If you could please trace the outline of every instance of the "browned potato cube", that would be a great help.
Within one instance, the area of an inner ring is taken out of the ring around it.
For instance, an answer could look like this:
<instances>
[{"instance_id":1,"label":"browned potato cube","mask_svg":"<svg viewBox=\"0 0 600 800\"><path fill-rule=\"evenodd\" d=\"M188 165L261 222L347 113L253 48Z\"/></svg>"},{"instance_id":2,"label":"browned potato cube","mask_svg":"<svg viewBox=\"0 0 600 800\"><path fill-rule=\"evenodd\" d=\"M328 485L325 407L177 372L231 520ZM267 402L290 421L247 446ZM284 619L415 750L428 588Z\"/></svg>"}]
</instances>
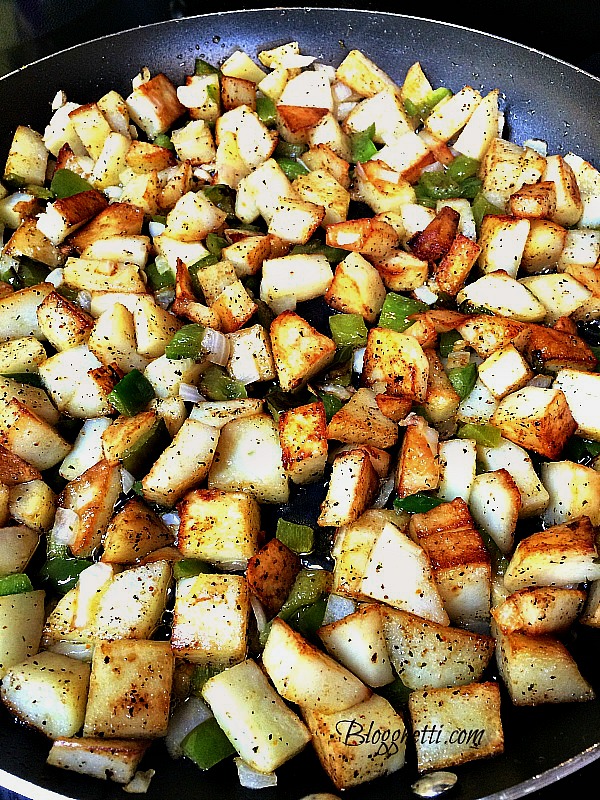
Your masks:
<instances>
[{"instance_id":1,"label":"browned potato cube","mask_svg":"<svg viewBox=\"0 0 600 800\"><path fill-rule=\"evenodd\" d=\"M508 395L501 400L491 419L491 423L500 429L503 436L518 445L552 459L557 459L564 447L567 440L575 431L577 427L563 392L558 389L527 386Z\"/></svg>"},{"instance_id":2,"label":"browned potato cube","mask_svg":"<svg viewBox=\"0 0 600 800\"><path fill-rule=\"evenodd\" d=\"M103 539L103 551L101 559L104 562L120 564L134 564L154 551L172 544L174 540L174 534L165 524L141 499L133 498L126 503L110 521Z\"/></svg>"},{"instance_id":3,"label":"browned potato cube","mask_svg":"<svg viewBox=\"0 0 600 800\"><path fill-rule=\"evenodd\" d=\"M385 328L371 328L368 334L364 358L362 378L364 384L378 393L409 397L421 402L426 399L429 368L429 363L419 342L412 336Z\"/></svg>"},{"instance_id":4,"label":"browned potato cube","mask_svg":"<svg viewBox=\"0 0 600 800\"><path fill-rule=\"evenodd\" d=\"M465 687L429 689L411 692L408 705L417 751L418 771L444 769L474 760L501 754L505 748L500 710L500 691L497 683L472 683Z\"/></svg>"},{"instance_id":5,"label":"browned potato cube","mask_svg":"<svg viewBox=\"0 0 600 800\"><path fill-rule=\"evenodd\" d=\"M382 449L392 447L398 440L398 425L380 410L376 396L372 390L365 388L361 388L333 415L327 427L327 438L346 443L370 445Z\"/></svg>"},{"instance_id":6,"label":"browned potato cube","mask_svg":"<svg viewBox=\"0 0 600 800\"><path fill-rule=\"evenodd\" d=\"M246 572L246 576L250 590L259 598L270 618L277 614L288 596L301 565L300 557L275 537L267 542L261 550L249 560Z\"/></svg>"},{"instance_id":7,"label":"browned potato cube","mask_svg":"<svg viewBox=\"0 0 600 800\"><path fill-rule=\"evenodd\" d=\"M328 454L326 414L323 403L319 402L297 407L286 411L281 414L279 420L279 433L282 450L283 464L286 472L293 482L299 484L309 483L321 476L324 472Z\"/></svg>"},{"instance_id":8,"label":"browned potato cube","mask_svg":"<svg viewBox=\"0 0 600 800\"><path fill-rule=\"evenodd\" d=\"M169 642L124 639L98 642L94 648L88 700L83 731L85 736L97 736L135 738L156 738L166 735L169 716L170 699L174 662Z\"/></svg>"},{"instance_id":9,"label":"browned potato cube","mask_svg":"<svg viewBox=\"0 0 600 800\"><path fill-rule=\"evenodd\" d=\"M437 489L440 479L440 466L438 454L438 437L436 432L421 416L415 416L414 424L409 424L405 429L398 460L395 479L397 495L401 498L423 491L431 491Z\"/></svg>"},{"instance_id":10,"label":"browned potato cube","mask_svg":"<svg viewBox=\"0 0 600 800\"><path fill-rule=\"evenodd\" d=\"M517 217L533 218L538 219L545 219L553 217L556 207L556 193L554 181L541 181L535 184L525 184L509 198L509 209L511 214Z\"/></svg>"},{"instance_id":11,"label":"browned potato cube","mask_svg":"<svg viewBox=\"0 0 600 800\"><path fill-rule=\"evenodd\" d=\"M314 375L326 367L332 361L336 348L333 340L321 334L304 319L294 312L288 311L277 316L270 327L272 351L281 387L285 391L294 391L303 385Z\"/></svg>"}]
</instances>

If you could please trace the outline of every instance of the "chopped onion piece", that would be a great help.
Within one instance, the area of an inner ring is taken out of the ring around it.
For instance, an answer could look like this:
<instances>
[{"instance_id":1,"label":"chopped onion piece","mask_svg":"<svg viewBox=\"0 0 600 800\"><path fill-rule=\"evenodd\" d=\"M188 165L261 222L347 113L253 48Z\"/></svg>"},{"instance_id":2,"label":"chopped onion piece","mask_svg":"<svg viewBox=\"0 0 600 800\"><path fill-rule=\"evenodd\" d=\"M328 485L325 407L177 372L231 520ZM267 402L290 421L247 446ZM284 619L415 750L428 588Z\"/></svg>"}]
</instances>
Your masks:
<instances>
[{"instance_id":1,"label":"chopped onion piece","mask_svg":"<svg viewBox=\"0 0 600 800\"><path fill-rule=\"evenodd\" d=\"M320 72L326 75L330 83L334 84L333 83L336 79L336 71L334 67L328 64L324 64L319 62L314 62L314 72Z\"/></svg>"},{"instance_id":2,"label":"chopped onion piece","mask_svg":"<svg viewBox=\"0 0 600 800\"><path fill-rule=\"evenodd\" d=\"M419 300L427 304L428 305L432 305L436 303L438 299L438 295L436 294L424 285L423 285L413 290L414 296Z\"/></svg>"},{"instance_id":3,"label":"chopped onion piece","mask_svg":"<svg viewBox=\"0 0 600 800\"><path fill-rule=\"evenodd\" d=\"M552 384L553 380L552 376L539 374L533 377L528 383L527 385L530 386L542 388L550 388Z\"/></svg>"},{"instance_id":4,"label":"chopped onion piece","mask_svg":"<svg viewBox=\"0 0 600 800\"><path fill-rule=\"evenodd\" d=\"M336 82L332 84L332 92L334 99L338 103L342 103L348 101L353 98L353 90L348 86L340 81L336 81Z\"/></svg>"},{"instance_id":5,"label":"chopped onion piece","mask_svg":"<svg viewBox=\"0 0 600 800\"><path fill-rule=\"evenodd\" d=\"M121 466L121 482L123 493L128 494L131 490L135 482L135 477L127 470Z\"/></svg>"},{"instance_id":6,"label":"chopped onion piece","mask_svg":"<svg viewBox=\"0 0 600 800\"><path fill-rule=\"evenodd\" d=\"M169 511L162 515L161 520L170 528L174 528L178 529L181 521L178 513L174 511Z\"/></svg>"},{"instance_id":7,"label":"chopped onion piece","mask_svg":"<svg viewBox=\"0 0 600 800\"><path fill-rule=\"evenodd\" d=\"M434 161L434 162L423 167L421 170L422 173L429 172L440 172L444 170L444 165L438 161Z\"/></svg>"},{"instance_id":8,"label":"chopped onion piece","mask_svg":"<svg viewBox=\"0 0 600 800\"><path fill-rule=\"evenodd\" d=\"M356 611L356 602L352 599L335 594L330 594L327 600L322 625L324 625L341 620Z\"/></svg>"},{"instance_id":9,"label":"chopped onion piece","mask_svg":"<svg viewBox=\"0 0 600 800\"><path fill-rule=\"evenodd\" d=\"M93 645L88 642L76 642L63 640L55 643L48 647L50 651L64 655L79 661L87 662L91 662L93 653Z\"/></svg>"},{"instance_id":10,"label":"chopped onion piece","mask_svg":"<svg viewBox=\"0 0 600 800\"><path fill-rule=\"evenodd\" d=\"M258 632L262 633L265 629L268 623L267 616L263 606L261 602L254 594L250 594L250 599L252 610L256 620Z\"/></svg>"},{"instance_id":11,"label":"chopped onion piece","mask_svg":"<svg viewBox=\"0 0 600 800\"><path fill-rule=\"evenodd\" d=\"M395 482L394 476L390 475L381 485L379 493L372 504L373 508L381 509L385 507L394 490Z\"/></svg>"},{"instance_id":12,"label":"chopped onion piece","mask_svg":"<svg viewBox=\"0 0 600 800\"><path fill-rule=\"evenodd\" d=\"M416 425L420 424L420 417L414 412L410 412L403 420L399 420L397 424L402 427L407 427L412 425Z\"/></svg>"},{"instance_id":13,"label":"chopped onion piece","mask_svg":"<svg viewBox=\"0 0 600 800\"><path fill-rule=\"evenodd\" d=\"M230 560L224 560L219 563L220 568L225 572L243 572L247 567L248 563L248 559L232 559Z\"/></svg>"},{"instance_id":14,"label":"chopped onion piece","mask_svg":"<svg viewBox=\"0 0 600 800\"><path fill-rule=\"evenodd\" d=\"M65 105L67 101L67 96L64 90L59 90L54 97L51 104L51 110L55 111Z\"/></svg>"},{"instance_id":15,"label":"chopped onion piece","mask_svg":"<svg viewBox=\"0 0 600 800\"><path fill-rule=\"evenodd\" d=\"M155 299L157 303L161 308L166 309L172 304L175 299L175 290L171 288L167 287L159 290L155 294Z\"/></svg>"},{"instance_id":16,"label":"chopped onion piece","mask_svg":"<svg viewBox=\"0 0 600 800\"><path fill-rule=\"evenodd\" d=\"M187 700L177 705L169 721L165 741L166 748L170 756L174 759L182 757L183 753L181 746L184 739L189 732L211 717L212 713L204 701L196 696L190 696Z\"/></svg>"},{"instance_id":17,"label":"chopped onion piece","mask_svg":"<svg viewBox=\"0 0 600 800\"><path fill-rule=\"evenodd\" d=\"M81 308L83 310L89 313L91 309L91 303L92 297L90 292L86 290L81 290L77 295L77 303Z\"/></svg>"},{"instance_id":18,"label":"chopped onion piece","mask_svg":"<svg viewBox=\"0 0 600 800\"><path fill-rule=\"evenodd\" d=\"M62 268L56 268L49 273L45 278L45 282L50 283L57 289L63 282L64 273Z\"/></svg>"},{"instance_id":19,"label":"chopped onion piece","mask_svg":"<svg viewBox=\"0 0 600 800\"><path fill-rule=\"evenodd\" d=\"M146 66L141 69L141 71L132 79L132 86L134 90L145 83L147 83L151 78L151 73L149 68Z\"/></svg>"},{"instance_id":20,"label":"chopped onion piece","mask_svg":"<svg viewBox=\"0 0 600 800\"><path fill-rule=\"evenodd\" d=\"M141 794L147 792L152 778L155 774L155 769L150 769L145 771L137 771L131 781L127 784L123 786L123 790L129 793L136 793Z\"/></svg>"},{"instance_id":21,"label":"chopped onion piece","mask_svg":"<svg viewBox=\"0 0 600 800\"><path fill-rule=\"evenodd\" d=\"M337 105L336 113L336 117L338 121L342 121L346 119L346 118L354 108L356 105L356 101L350 101L346 102L342 102Z\"/></svg>"},{"instance_id":22,"label":"chopped onion piece","mask_svg":"<svg viewBox=\"0 0 600 800\"><path fill-rule=\"evenodd\" d=\"M149 221L148 227L149 233L151 237L155 237L163 233L166 227L165 223L154 221Z\"/></svg>"},{"instance_id":23,"label":"chopped onion piece","mask_svg":"<svg viewBox=\"0 0 600 800\"><path fill-rule=\"evenodd\" d=\"M109 200L117 200L122 196L123 191L122 187L118 186L110 186L103 189L104 193Z\"/></svg>"},{"instance_id":24,"label":"chopped onion piece","mask_svg":"<svg viewBox=\"0 0 600 800\"><path fill-rule=\"evenodd\" d=\"M231 343L229 338L221 332L208 327L205 331L201 344L203 350L205 351L207 359L212 363L222 366L226 365L229 359L231 348Z\"/></svg>"},{"instance_id":25,"label":"chopped onion piece","mask_svg":"<svg viewBox=\"0 0 600 800\"><path fill-rule=\"evenodd\" d=\"M234 759L238 772L239 783L245 788L252 789L259 789L273 787L277 785L277 777L275 773L263 773L256 770L240 758L236 757Z\"/></svg>"},{"instance_id":26,"label":"chopped onion piece","mask_svg":"<svg viewBox=\"0 0 600 800\"><path fill-rule=\"evenodd\" d=\"M354 392L354 390L348 387L341 386L334 384L324 384L319 387L323 391L334 396L343 401L349 400L352 396Z\"/></svg>"},{"instance_id":27,"label":"chopped onion piece","mask_svg":"<svg viewBox=\"0 0 600 800\"><path fill-rule=\"evenodd\" d=\"M458 350L456 351L452 351L447 357L445 366L447 369L460 368L468 365L471 360L471 355L469 351L465 350Z\"/></svg>"},{"instance_id":28,"label":"chopped onion piece","mask_svg":"<svg viewBox=\"0 0 600 800\"><path fill-rule=\"evenodd\" d=\"M354 351L353 358L353 371L358 374L362 373L363 369L364 361L364 357L366 348L362 347Z\"/></svg>"},{"instance_id":29,"label":"chopped onion piece","mask_svg":"<svg viewBox=\"0 0 600 800\"><path fill-rule=\"evenodd\" d=\"M59 544L70 546L74 541L78 531L80 519L77 513L70 508L57 507L52 530L52 540Z\"/></svg>"},{"instance_id":30,"label":"chopped onion piece","mask_svg":"<svg viewBox=\"0 0 600 800\"><path fill-rule=\"evenodd\" d=\"M548 149L547 142L543 140L537 139L528 139L523 142L523 146L531 149L535 151L542 156L546 157L548 153Z\"/></svg>"},{"instance_id":31,"label":"chopped onion piece","mask_svg":"<svg viewBox=\"0 0 600 800\"><path fill-rule=\"evenodd\" d=\"M285 69L291 69L307 67L314 63L317 59L313 56L308 56L295 53L290 53L281 58L281 67Z\"/></svg>"},{"instance_id":32,"label":"chopped onion piece","mask_svg":"<svg viewBox=\"0 0 600 800\"><path fill-rule=\"evenodd\" d=\"M206 399L199 391L197 387L191 384L181 383L179 386L179 397L186 401L194 403L200 402Z\"/></svg>"},{"instance_id":33,"label":"chopped onion piece","mask_svg":"<svg viewBox=\"0 0 600 800\"><path fill-rule=\"evenodd\" d=\"M193 174L196 179L202 180L208 183L211 182L211 175L205 167L195 167L193 170Z\"/></svg>"}]
</instances>

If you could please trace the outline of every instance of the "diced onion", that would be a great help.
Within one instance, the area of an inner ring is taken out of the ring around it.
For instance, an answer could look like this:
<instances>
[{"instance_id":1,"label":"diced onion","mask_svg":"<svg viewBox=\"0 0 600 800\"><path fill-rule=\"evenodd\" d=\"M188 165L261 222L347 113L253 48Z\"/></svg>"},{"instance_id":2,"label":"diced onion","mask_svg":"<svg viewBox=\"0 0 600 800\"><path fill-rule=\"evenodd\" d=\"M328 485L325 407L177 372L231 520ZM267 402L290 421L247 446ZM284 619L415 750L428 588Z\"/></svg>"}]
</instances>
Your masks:
<instances>
[{"instance_id":1,"label":"diced onion","mask_svg":"<svg viewBox=\"0 0 600 800\"><path fill-rule=\"evenodd\" d=\"M324 625L341 620L353 613L356 609L356 605L355 601L349 598L331 593L328 597L322 623Z\"/></svg>"},{"instance_id":2,"label":"diced onion","mask_svg":"<svg viewBox=\"0 0 600 800\"><path fill-rule=\"evenodd\" d=\"M353 371L358 374L362 373L363 369L364 361L364 357L366 348L362 347L354 351L353 358Z\"/></svg>"},{"instance_id":3,"label":"diced onion","mask_svg":"<svg viewBox=\"0 0 600 800\"><path fill-rule=\"evenodd\" d=\"M210 709L200 697L191 696L176 707L169 721L165 741L166 748L170 756L174 759L180 758L183 754L181 744L189 732L212 716Z\"/></svg>"},{"instance_id":4,"label":"diced onion","mask_svg":"<svg viewBox=\"0 0 600 800\"><path fill-rule=\"evenodd\" d=\"M343 401L347 401L352 397L354 390L348 387L336 385L337 384L324 384L319 387L322 391L332 395Z\"/></svg>"},{"instance_id":5,"label":"diced onion","mask_svg":"<svg viewBox=\"0 0 600 800\"><path fill-rule=\"evenodd\" d=\"M381 509L385 507L394 490L395 482L394 476L392 475L387 478L382 484L379 492L373 503L373 508Z\"/></svg>"},{"instance_id":6,"label":"diced onion","mask_svg":"<svg viewBox=\"0 0 600 800\"><path fill-rule=\"evenodd\" d=\"M151 73L149 68L146 66L141 69L141 71L132 79L132 86L134 90L145 83L147 83L151 78Z\"/></svg>"},{"instance_id":7,"label":"diced onion","mask_svg":"<svg viewBox=\"0 0 600 800\"><path fill-rule=\"evenodd\" d=\"M131 781L127 784L123 786L123 790L129 793L143 794L147 792L152 778L155 774L155 769L150 769L145 771L137 771Z\"/></svg>"},{"instance_id":8,"label":"diced onion","mask_svg":"<svg viewBox=\"0 0 600 800\"><path fill-rule=\"evenodd\" d=\"M346 119L350 113L356 106L356 101L348 101L337 104L336 117L338 121L342 121Z\"/></svg>"},{"instance_id":9,"label":"diced onion","mask_svg":"<svg viewBox=\"0 0 600 800\"><path fill-rule=\"evenodd\" d=\"M56 288L57 288L63 283L64 273L62 268L56 268L49 273L45 278L45 282L50 283Z\"/></svg>"},{"instance_id":10,"label":"diced onion","mask_svg":"<svg viewBox=\"0 0 600 800\"><path fill-rule=\"evenodd\" d=\"M250 599L252 610L255 617L259 633L262 633L265 629L268 622L266 613L260 600L255 595L251 594Z\"/></svg>"},{"instance_id":11,"label":"diced onion","mask_svg":"<svg viewBox=\"0 0 600 800\"><path fill-rule=\"evenodd\" d=\"M314 66L314 71L319 72L326 75L330 83L334 84L333 83L336 79L336 71L334 67L328 64L323 64L315 61Z\"/></svg>"},{"instance_id":12,"label":"diced onion","mask_svg":"<svg viewBox=\"0 0 600 800\"><path fill-rule=\"evenodd\" d=\"M169 511L162 515L161 519L169 528L173 528L178 529L181 521L178 513L174 511Z\"/></svg>"},{"instance_id":13,"label":"diced onion","mask_svg":"<svg viewBox=\"0 0 600 800\"><path fill-rule=\"evenodd\" d=\"M122 187L118 186L110 186L103 189L104 193L109 200L117 200L122 196L123 191Z\"/></svg>"},{"instance_id":14,"label":"diced onion","mask_svg":"<svg viewBox=\"0 0 600 800\"><path fill-rule=\"evenodd\" d=\"M181 383L179 386L179 397L185 401L195 403L203 401L206 399L199 391L197 387L191 384Z\"/></svg>"},{"instance_id":15,"label":"diced onion","mask_svg":"<svg viewBox=\"0 0 600 800\"><path fill-rule=\"evenodd\" d=\"M436 161L431 164L424 166L421 170L422 173L429 172L440 172L444 170L444 166L440 161Z\"/></svg>"},{"instance_id":16,"label":"diced onion","mask_svg":"<svg viewBox=\"0 0 600 800\"><path fill-rule=\"evenodd\" d=\"M353 91L350 87L343 83L337 80L332 86L332 93L334 98L337 103L342 103L350 100L353 96Z\"/></svg>"},{"instance_id":17,"label":"diced onion","mask_svg":"<svg viewBox=\"0 0 600 800\"><path fill-rule=\"evenodd\" d=\"M314 63L316 59L314 56L308 56L295 53L289 53L281 58L281 66L285 69L293 69L307 67Z\"/></svg>"},{"instance_id":18,"label":"diced onion","mask_svg":"<svg viewBox=\"0 0 600 800\"><path fill-rule=\"evenodd\" d=\"M149 233L151 237L155 237L163 233L166 227L164 223L156 221L149 221L148 227Z\"/></svg>"},{"instance_id":19,"label":"diced onion","mask_svg":"<svg viewBox=\"0 0 600 800\"><path fill-rule=\"evenodd\" d=\"M419 300L427 304L428 305L432 305L436 303L438 299L438 295L436 294L424 285L423 285L413 290L414 296Z\"/></svg>"},{"instance_id":20,"label":"diced onion","mask_svg":"<svg viewBox=\"0 0 600 800\"><path fill-rule=\"evenodd\" d=\"M238 771L239 781L242 787L250 789L261 789L277 786L277 777L275 773L263 773L256 770L246 762L237 756L234 760Z\"/></svg>"},{"instance_id":21,"label":"diced onion","mask_svg":"<svg viewBox=\"0 0 600 800\"><path fill-rule=\"evenodd\" d=\"M542 388L550 388L552 384L553 380L552 376L539 374L534 376L528 383L527 385L530 386Z\"/></svg>"},{"instance_id":22,"label":"diced onion","mask_svg":"<svg viewBox=\"0 0 600 800\"><path fill-rule=\"evenodd\" d=\"M205 351L207 359L212 363L222 366L226 365L229 359L231 348L231 343L227 336L221 332L208 327L205 331L201 344L203 350Z\"/></svg>"},{"instance_id":23,"label":"diced onion","mask_svg":"<svg viewBox=\"0 0 600 800\"><path fill-rule=\"evenodd\" d=\"M54 523L52 530L52 539L58 544L70 546L75 540L78 531L80 519L77 513L69 508L58 507L55 514Z\"/></svg>"},{"instance_id":24,"label":"diced onion","mask_svg":"<svg viewBox=\"0 0 600 800\"><path fill-rule=\"evenodd\" d=\"M86 290L81 290L77 295L77 303L81 308L83 310L89 313L91 309L91 302L92 298L90 292Z\"/></svg>"},{"instance_id":25,"label":"diced onion","mask_svg":"<svg viewBox=\"0 0 600 800\"><path fill-rule=\"evenodd\" d=\"M91 662L93 653L93 645L88 642L74 642L73 641L59 641L51 645L48 649L53 652L64 655L79 661L87 662Z\"/></svg>"},{"instance_id":26,"label":"diced onion","mask_svg":"<svg viewBox=\"0 0 600 800\"><path fill-rule=\"evenodd\" d=\"M219 567L225 572L243 572L247 567L248 563L247 559L232 559L230 560L224 560L219 562Z\"/></svg>"},{"instance_id":27,"label":"diced onion","mask_svg":"<svg viewBox=\"0 0 600 800\"><path fill-rule=\"evenodd\" d=\"M207 182L211 182L211 175L205 167L194 167L193 172L194 177L200 180Z\"/></svg>"},{"instance_id":28,"label":"diced onion","mask_svg":"<svg viewBox=\"0 0 600 800\"><path fill-rule=\"evenodd\" d=\"M171 305L175 299L175 290L168 287L166 287L156 292L155 297L157 303L161 308L166 309Z\"/></svg>"},{"instance_id":29,"label":"diced onion","mask_svg":"<svg viewBox=\"0 0 600 800\"><path fill-rule=\"evenodd\" d=\"M131 490L135 482L135 477L127 470L121 466L121 482L123 493L128 494Z\"/></svg>"},{"instance_id":30,"label":"diced onion","mask_svg":"<svg viewBox=\"0 0 600 800\"><path fill-rule=\"evenodd\" d=\"M64 90L59 90L55 95L52 101L51 106L51 110L55 111L65 105L67 101L67 96Z\"/></svg>"}]
</instances>

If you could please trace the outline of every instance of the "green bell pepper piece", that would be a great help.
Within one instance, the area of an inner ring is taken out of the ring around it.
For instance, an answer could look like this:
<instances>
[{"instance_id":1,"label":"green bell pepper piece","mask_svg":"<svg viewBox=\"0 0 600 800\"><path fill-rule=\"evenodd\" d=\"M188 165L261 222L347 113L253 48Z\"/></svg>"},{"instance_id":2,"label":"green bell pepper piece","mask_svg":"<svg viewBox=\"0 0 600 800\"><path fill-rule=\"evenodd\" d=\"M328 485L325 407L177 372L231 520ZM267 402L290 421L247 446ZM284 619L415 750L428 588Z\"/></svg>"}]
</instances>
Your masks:
<instances>
[{"instance_id":1,"label":"green bell pepper piece","mask_svg":"<svg viewBox=\"0 0 600 800\"><path fill-rule=\"evenodd\" d=\"M458 394L461 401L465 399L470 394L474 387L477 379L477 367L475 363L471 363L465 366L453 368L448 370L447 375L454 388Z\"/></svg>"},{"instance_id":2,"label":"green bell pepper piece","mask_svg":"<svg viewBox=\"0 0 600 800\"><path fill-rule=\"evenodd\" d=\"M90 190L94 188L91 184L79 175L71 170L63 168L56 170L52 178L50 188L53 193L57 198L62 199Z\"/></svg>"},{"instance_id":3,"label":"green bell pepper piece","mask_svg":"<svg viewBox=\"0 0 600 800\"><path fill-rule=\"evenodd\" d=\"M428 308L427 304L394 292L388 292L384 300L378 323L379 327L388 328L398 332L403 332L410 327L414 322L407 317L413 314L420 313Z\"/></svg>"},{"instance_id":4,"label":"green bell pepper piece","mask_svg":"<svg viewBox=\"0 0 600 800\"><path fill-rule=\"evenodd\" d=\"M218 724L214 717L210 717L187 734L182 743L182 750L184 755L191 760L202 770L207 770L223 760L235 754L235 749L232 744Z\"/></svg>"},{"instance_id":5,"label":"green bell pepper piece","mask_svg":"<svg viewBox=\"0 0 600 800\"><path fill-rule=\"evenodd\" d=\"M329 319L329 324L333 339L338 347L343 347L347 346L359 348L366 346L368 331L364 319L360 314L341 313L332 315Z\"/></svg>"},{"instance_id":6,"label":"green bell pepper piece","mask_svg":"<svg viewBox=\"0 0 600 800\"><path fill-rule=\"evenodd\" d=\"M33 586L29 577L23 573L18 573L0 577L0 596L4 596L33 591Z\"/></svg>"},{"instance_id":7,"label":"green bell pepper piece","mask_svg":"<svg viewBox=\"0 0 600 800\"><path fill-rule=\"evenodd\" d=\"M445 501L440 498L422 493L416 493L403 498L396 498L393 503L394 509L413 513L424 513L440 505Z\"/></svg>"},{"instance_id":8,"label":"green bell pepper piece","mask_svg":"<svg viewBox=\"0 0 600 800\"><path fill-rule=\"evenodd\" d=\"M202 357L203 353L202 342L205 334L206 328L198 323L190 323L185 325L176 332L170 342L166 345L165 354L167 358L176 360L187 358L198 360Z\"/></svg>"},{"instance_id":9,"label":"green bell pepper piece","mask_svg":"<svg viewBox=\"0 0 600 800\"><path fill-rule=\"evenodd\" d=\"M133 369L120 380L108 396L108 400L118 412L126 416L132 416L143 411L154 397L154 390L151 383L148 380L138 369Z\"/></svg>"},{"instance_id":10,"label":"green bell pepper piece","mask_svg":"<svg viewBox=\"0 0 600 800\"><path fill-rule=\"evenodd\" d=\"M276 533L277 540L279 540L291 550L299 554L311 552L314 546L314 530L309 526L292 522L279 517L277 524Z\"/></svg>"}]
</instances>

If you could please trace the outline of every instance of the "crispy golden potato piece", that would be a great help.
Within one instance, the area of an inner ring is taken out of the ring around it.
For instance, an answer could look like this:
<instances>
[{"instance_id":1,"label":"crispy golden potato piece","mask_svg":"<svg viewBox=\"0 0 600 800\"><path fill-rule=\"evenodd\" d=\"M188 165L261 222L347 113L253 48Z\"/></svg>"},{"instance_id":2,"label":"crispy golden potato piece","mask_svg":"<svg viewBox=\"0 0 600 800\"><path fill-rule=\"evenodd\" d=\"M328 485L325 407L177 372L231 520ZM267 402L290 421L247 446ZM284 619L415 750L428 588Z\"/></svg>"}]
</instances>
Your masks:
<instances>
[{"instance_id":1,"label":"crispy golden potato piece","mask_svg":"<svg viewBox=\"0 0 600 800\"><path fill-rule=\"evenodd\" d=\"M449 206L443 206L434 219L423 229L410 238L407 243L410 250L417 258L430 262L436 262L446 256L457 234L460 217L459 213Z\"/></svg>"},{"instance_id":2,"label":"crispy golden potato piece","mask_svg":"<svg viewBox=\"0 0 600 800\"><path fill-rule=\"evenodd\" d=\"M278 613L290 592L295 579L301 567L300 558L276 537L266 543L257 554L249 559L246 571L246 577L251 592L257 596L263 605L269 617L273 617Z\"/></svg>"}]
</instances>

